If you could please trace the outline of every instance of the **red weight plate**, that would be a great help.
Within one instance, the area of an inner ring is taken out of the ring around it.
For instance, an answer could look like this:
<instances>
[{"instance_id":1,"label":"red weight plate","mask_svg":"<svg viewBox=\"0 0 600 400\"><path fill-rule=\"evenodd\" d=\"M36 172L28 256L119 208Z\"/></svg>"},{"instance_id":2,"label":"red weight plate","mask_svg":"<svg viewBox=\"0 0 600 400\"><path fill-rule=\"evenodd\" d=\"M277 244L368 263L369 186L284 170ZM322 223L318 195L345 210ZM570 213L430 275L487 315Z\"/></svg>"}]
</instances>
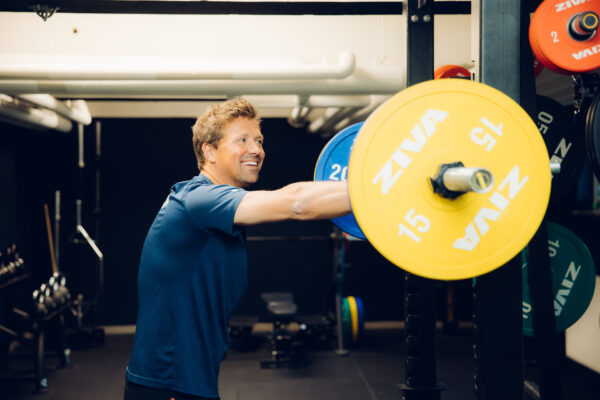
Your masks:
<instances>
[{"instance_id":1,"label":"red weight plate","mask_svg":"<svg viewBox=\"0 0 600 400\"><path fill-rule=\"evenodd\" d=\"M600 0L545 0L536 10L531 20L529 33L531 46L536 56L542 64L555 72L567 74L588 72L600 68L600 35L597 28L598 16L600 9Z\"/></svg>"},{"instance_id":2,"label":"red weight plate","mask_svg":"<svg viewBox=\"0 0 600 400\"><path fill-rule=\"evenodd\" d=\"M541 6L540 6L533 15L530 22L529 35L530 45L535 56L543 66L556 73L561 74L569 74L569 72L561 69L550 61L545 55L543 51L540 47L538 41L538 35L535 34L545 22L541 16L543 12L537 12Z\"/></svg>"},{"instance_id":3,"label":"red weight plate","mask_svg":"<svg viewBox=\"0 0 600 400\"><path fill-rule=\"evenodd\" d=\"M434 79L453 78L466 78L471 79L471 74L466 68L456 65L446 65L439 68L434 71Z\"/></svg>"}]
</instances>

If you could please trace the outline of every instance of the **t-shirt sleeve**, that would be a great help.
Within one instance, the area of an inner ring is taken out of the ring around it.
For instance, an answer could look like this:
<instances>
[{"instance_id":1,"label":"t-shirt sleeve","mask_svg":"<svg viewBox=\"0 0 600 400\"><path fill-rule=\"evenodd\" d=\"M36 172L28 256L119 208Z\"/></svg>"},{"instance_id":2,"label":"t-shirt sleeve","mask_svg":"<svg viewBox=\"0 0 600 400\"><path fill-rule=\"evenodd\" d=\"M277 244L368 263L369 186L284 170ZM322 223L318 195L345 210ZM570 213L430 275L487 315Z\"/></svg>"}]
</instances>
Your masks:
<instances>
[{"instance_id":1,"label":"t-shirt sleeve","mask_svg":"<svg viewBox=\"0 0 600 400\"><path fill-rule=\"evenodd\" d=\"M184 200L185 207L193 222L200 229L211 231L217 230L232 235L236 235L242 230L234 227L234 216L240 201L247 192L243 189L227 185L200 185L189 192Z\"/></svg>"}]
</instances>

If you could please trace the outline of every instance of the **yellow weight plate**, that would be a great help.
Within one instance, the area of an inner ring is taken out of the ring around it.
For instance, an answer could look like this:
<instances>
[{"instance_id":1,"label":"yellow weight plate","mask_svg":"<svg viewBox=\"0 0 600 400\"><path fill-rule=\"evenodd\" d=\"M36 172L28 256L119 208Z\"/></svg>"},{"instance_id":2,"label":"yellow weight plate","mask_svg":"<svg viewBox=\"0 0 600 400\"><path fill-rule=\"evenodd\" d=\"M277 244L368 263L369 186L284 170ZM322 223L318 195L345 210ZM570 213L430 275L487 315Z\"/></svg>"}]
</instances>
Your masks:
<instances>
[{"instance_id":1,"label":"yellow weight plate","mask_svg":"<svg viewBox=\"0 0 600 400\"><path fill-rule=\"evenodd\" d=\"M347 296L351 316L352 328L352 335L353 343L356 343L358 340L358 312L355 298L353 296Z\"/></svg>"},{"instance_id":2,"label":"yellow weight plate","mask_svg":"<svg viewBox=\"0 0 600 400\"><path fill-rule=\"evenodd\" d=\"M424 82L399 92L373 112L362 127L355 142L349 165L349 192L353 211L361 229L373 246L392 263L414 274L430 278L448 280L463 279L484 274L506 263L528 243L542 221L549 199L551 179L547 149L535 124L519 105L503 93L486 85L471 81L450 79ZM459 161L466 167L480 167L489 170L493 176L493 187L485 193L468 192L451 201L433 192L430 178L435 177L441 165Z\"/></svg>"}]
</instances>

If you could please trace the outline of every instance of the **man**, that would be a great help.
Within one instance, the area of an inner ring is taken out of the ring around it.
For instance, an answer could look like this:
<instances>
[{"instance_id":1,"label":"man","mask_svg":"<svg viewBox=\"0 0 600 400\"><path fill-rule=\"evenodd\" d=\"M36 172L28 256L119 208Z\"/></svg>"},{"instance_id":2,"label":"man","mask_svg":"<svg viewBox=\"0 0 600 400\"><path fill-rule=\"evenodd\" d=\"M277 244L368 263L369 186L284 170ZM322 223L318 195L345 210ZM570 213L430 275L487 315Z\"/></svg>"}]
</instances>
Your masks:
<instances>
[{"instance_id":1,"label":"man","mask_svg":"<svg viewBox=\"0 0 600 400\"><path fill-rule=\"evenodd\" d=\"M298 182L273 191L245 191L247 187L256 182L265 156L259 116L253 105L244 99L238 98L213 106L200 116L193 127L193 143L200 174L193 179L175 184L148 232L141 257L138 281L138 312L134 347L126 375L125 400L218 399L218 380L219 366L227 348L228 321L247 286L246 255L244 226L275 221L328 219L345 215L351 211L345 182Z\"/></svg>"}]
</instances>

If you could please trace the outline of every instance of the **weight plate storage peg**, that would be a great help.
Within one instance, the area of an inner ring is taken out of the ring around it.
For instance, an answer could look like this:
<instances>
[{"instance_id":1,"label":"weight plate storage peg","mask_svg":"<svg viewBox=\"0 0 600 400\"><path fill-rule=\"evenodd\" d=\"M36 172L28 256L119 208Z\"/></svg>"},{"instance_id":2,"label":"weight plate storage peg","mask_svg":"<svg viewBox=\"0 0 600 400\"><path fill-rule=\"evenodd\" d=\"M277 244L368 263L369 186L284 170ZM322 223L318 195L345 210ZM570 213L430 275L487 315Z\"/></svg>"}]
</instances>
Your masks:
<instances>
[{"instance_id":1,"label":"weight plate storage peg","mask_svg":"<svg viewBox=\"0 0 600 400\"><path fill-rule=\"evenodd\" d=\"M550 98L538 95L536 99L537 107L536 122L547 148L551 162L557 163L561 165L560 173L552 176L551 202L557 201L565 197L576 184L582 169L585 156L585 144L582 135L576 130L573 118L566 108L556 101Z\"/></svg>"},{"instance_id":2,"label":"weight plate storage peg","mask_svg":"<svg viewBox=\"0 0 600 400\"><path fill-rule=\"evenodd\" d=\"M364 123L360 122L345 128L331 138L321 152L318 158L314 174L314 180L321 181L319 180L347 181L348 164L353 144L357 134ZM345 216L333 219L331 221L343 231L350 235L362 239L366 239L352 213Z\"/></svg>"},{"instance_id":3,"label":"weight plate storage peg","mask_svg":"<svg viewBox=\"0 0 600 400\"><path fill-rule=\"evenodd\" d=\"M549 201L551 177L548 152L536 125L519 105L500 91L480 83L459 79L443 79L424 82L403 90L381 105L365 122L355 142L349 165L349 191L355 217L368 240L389 261L413 274L433 279L456 280L482 275L506 263L526 246L542 221ZM445 166L460 162L465 166L448 168L440 180L448 189L465 193L453 199L434 192L433 182Z\"/></svg>"},{"instance_id":4,"label":"weight plate storage peg","mask_svg":"<svg viewBox=\"0 0 600 400\"><path fill-rule=\"evenodd\" d=\"M600 37L598 33L599 27L600 0L545 0L538 6L531 19L529 29L529 38L531 47L536 58L545 66L552 71L563 74L584 73L600 68Z\"/></svg>"},{"instance_id":5,"label":"weight plate storage peg","mask_svg":"<svg viewBox=\"0 0 600 400\"><path fill-rule=\"evenodd\" d=\"M549 254L554 298L553 302L556 321L556 328L558 332L563 331L575 323L583 314L590 304L595 288L595 265L591 254L584 242L571 231L558 224L548 222L547 225ZM532 313L529 285L528 286L527 262L525 261L522 268L523 290L523 333L528 336L533 336Z\"/></svg>"}]
</instances>

